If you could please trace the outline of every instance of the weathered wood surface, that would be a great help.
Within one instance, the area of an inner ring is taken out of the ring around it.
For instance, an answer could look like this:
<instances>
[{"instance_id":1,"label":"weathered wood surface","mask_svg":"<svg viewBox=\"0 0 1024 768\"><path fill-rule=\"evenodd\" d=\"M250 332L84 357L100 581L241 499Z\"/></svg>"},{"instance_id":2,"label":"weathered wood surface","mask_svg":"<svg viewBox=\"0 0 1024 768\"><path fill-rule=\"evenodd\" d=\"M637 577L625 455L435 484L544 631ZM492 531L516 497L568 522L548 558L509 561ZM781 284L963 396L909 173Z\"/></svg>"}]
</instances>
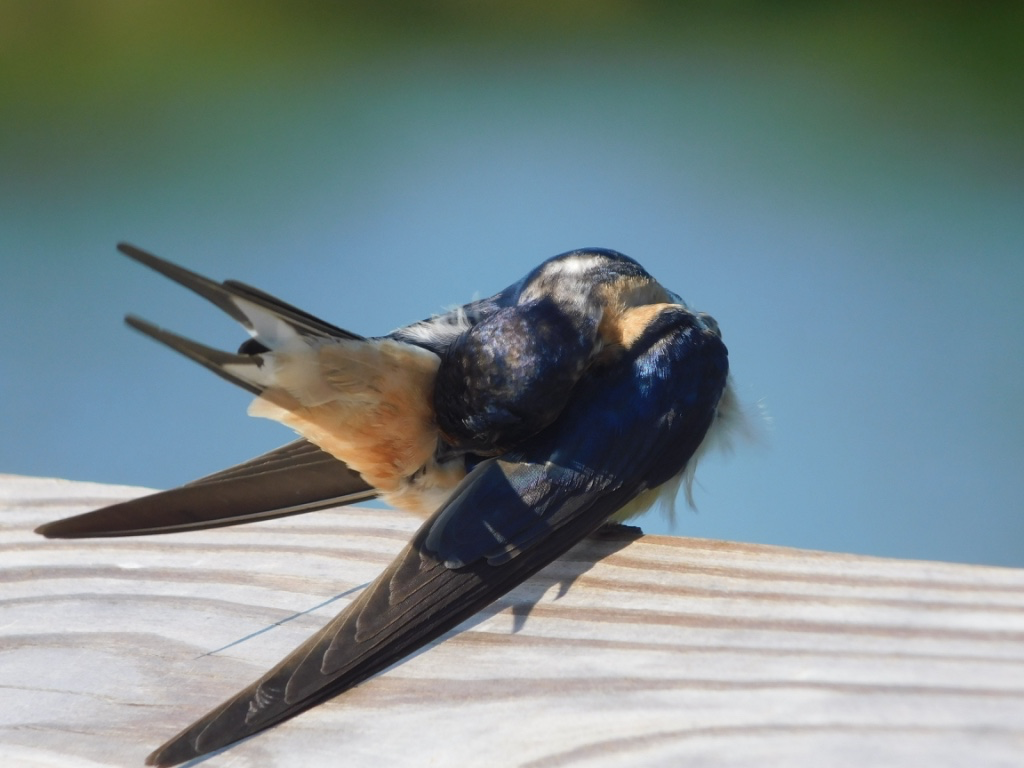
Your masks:
<instances>
[{"instance_id":1,"label":"weathered wood surface","mask_svg":"<svg viewBox=\"0 0 1024 768\"><path fill-rule=\"evenodd\" d=\"M591 540L442 641L339 698L203 762L212 766L686 766L1024 766L1024 570L889 560L683 538ZM42 522L141 493L139 489L0 475L0 765L37 766L138 766L150 749L268 668L335 613L384 566L416 527L416 520L385 509L349 508L200 533L145 538L69 542L47 541L31 533Z\"/></svg>"}]
</instances>

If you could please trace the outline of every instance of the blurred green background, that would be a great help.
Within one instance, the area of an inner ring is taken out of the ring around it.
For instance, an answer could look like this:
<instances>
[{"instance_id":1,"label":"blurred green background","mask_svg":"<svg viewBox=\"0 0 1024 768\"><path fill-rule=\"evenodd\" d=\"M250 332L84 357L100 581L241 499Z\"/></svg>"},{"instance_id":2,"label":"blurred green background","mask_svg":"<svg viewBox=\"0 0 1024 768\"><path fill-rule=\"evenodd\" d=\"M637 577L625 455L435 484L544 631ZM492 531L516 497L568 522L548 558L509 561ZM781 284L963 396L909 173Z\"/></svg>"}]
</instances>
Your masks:
<instances>
[{"instance_id":1,"label":"blurred green background","mask_svg":"<svg viewBox=\"0 0 1024 768\"><path fill-rule=\"evenodd\" d=\"M0 471L168 488L290 440L286 429L245 417L248 396L120 325L127 310L221 348L235 348L240 334L215 310L113 252L124 239L214 277L243 279L357 333L377 334L503 287L548 256L584 245L620 249L721 324L739 391L754 413L762 403L772 421L730 457L710 457L698 471L697 514L680 502L675 524L651 515L644 530L885 555L1024 566L1024 405L1024 2L383 2L0 2Z\"/></svg>"}]
</instances>

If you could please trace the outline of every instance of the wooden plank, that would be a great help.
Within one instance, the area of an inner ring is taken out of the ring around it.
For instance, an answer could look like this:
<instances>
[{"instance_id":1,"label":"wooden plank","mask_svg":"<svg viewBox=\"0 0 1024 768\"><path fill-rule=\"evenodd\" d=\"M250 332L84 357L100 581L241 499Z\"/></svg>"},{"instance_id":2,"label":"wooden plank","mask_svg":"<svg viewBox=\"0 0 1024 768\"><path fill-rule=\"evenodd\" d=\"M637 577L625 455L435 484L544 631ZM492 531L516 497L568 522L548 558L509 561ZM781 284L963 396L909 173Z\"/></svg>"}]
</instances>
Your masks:
<instances>
[{"instance_id":1,"label":"wooden plank","mask_svg":"<svg viewBox=\"0 0 1024 768\"><path fill-rule=\"evenodd\" d=\"M203 766L464 766L858 766L1004 766L1024 764L1024 570L901 561L683 538L646 536L589 541L443 640L345 695L205 761ZM137 766L153 747L264 671L333 615L388 562L416 527L416 520L385 509L349 508L213 531L148 538L60 542L33 536L34 525L138 494L140 489L0 475L0 765Z\"/></svg>"}]
</instances>

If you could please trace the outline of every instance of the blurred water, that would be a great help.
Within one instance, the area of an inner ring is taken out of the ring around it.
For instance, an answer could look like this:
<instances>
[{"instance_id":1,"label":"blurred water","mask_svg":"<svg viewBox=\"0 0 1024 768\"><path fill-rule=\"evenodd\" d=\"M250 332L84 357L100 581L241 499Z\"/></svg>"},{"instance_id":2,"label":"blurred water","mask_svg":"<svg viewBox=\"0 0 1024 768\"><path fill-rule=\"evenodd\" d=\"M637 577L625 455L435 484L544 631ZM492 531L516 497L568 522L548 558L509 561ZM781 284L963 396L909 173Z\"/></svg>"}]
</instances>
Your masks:
<instances>
[{"instance_id":1,"label":"blurred water","mask_svg":"<svg viewBox=\"0 0 1024 768\"><path fill-rule=\"evenodd\" d=\"M0 471L167 487L244 459L291 439L286 429L245 417L247 395L124 328L119 319L128 310L211 344L234 348L240 336L216 310L115 254L113 244L125 239L216 278L237 277L362 334L378 334L457 303L498 290L550 255L587 244L615 248L638 258L657 278L720 321L740 393L753 409L762 402L773 420L754 443L738 445L732 458L710 457L698 474L698 515L680 505L674 527L655 517L642 522L646 530L894 556L1024 565L1023 411L1019 395L1024 377L1024 189L1013 146L942 124L929 131L864 109L854 89L821 73L783 63L753 63L727 51L576 51L566 54L476 52L472 63L417 49L358 69L327 61L317 70L282 71L241 88L174 92L173 97L76 111L70 124L56 119L35 132L5 136L5 171L0 177L0 307L6 332L0 336Z\"/></svg>"}]
</instances>

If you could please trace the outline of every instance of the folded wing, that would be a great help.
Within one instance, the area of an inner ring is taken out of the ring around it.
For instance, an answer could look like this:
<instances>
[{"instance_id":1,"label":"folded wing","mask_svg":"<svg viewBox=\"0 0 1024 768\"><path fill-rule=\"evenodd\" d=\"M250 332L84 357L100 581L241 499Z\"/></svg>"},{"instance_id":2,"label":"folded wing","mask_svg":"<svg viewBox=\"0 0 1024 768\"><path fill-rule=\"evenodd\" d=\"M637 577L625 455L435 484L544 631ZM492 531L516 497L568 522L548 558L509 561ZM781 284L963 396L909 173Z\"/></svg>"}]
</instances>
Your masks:
<instances>
[{"instance_id":1,"label":"folded wing","mask_svg":"<svg viewBox=\"0 0 1024 768\"><path fill-rule=\"evenodd\" d=\"M376 491L343 463L304 440L297 440L246 462L174 489L145 496L46 524L35 531L49 538L85 538L127 536L205 529L279 517L363 501L376 496Z\"/></svg>"}]
</instances>

